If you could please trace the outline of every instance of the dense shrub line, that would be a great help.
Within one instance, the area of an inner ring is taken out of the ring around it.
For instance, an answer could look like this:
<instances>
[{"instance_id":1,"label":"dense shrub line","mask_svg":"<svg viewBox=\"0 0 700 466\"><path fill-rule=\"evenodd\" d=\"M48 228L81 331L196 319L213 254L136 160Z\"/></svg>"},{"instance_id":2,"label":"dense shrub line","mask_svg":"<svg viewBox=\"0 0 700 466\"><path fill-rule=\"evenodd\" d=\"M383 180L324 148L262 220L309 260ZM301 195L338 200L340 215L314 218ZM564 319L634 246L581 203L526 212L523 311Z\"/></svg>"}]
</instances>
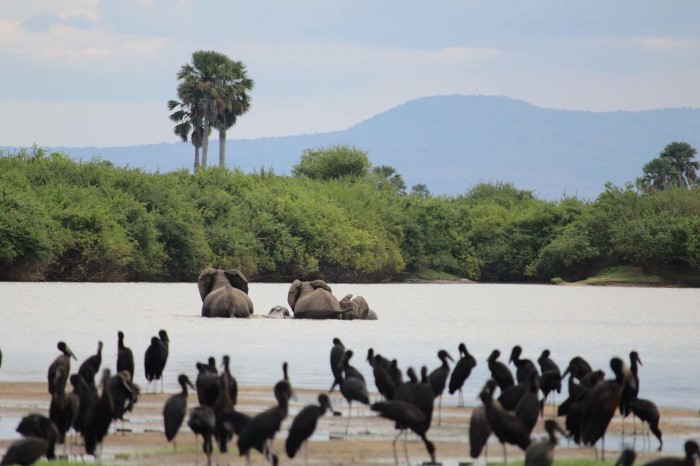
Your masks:
<instances>
[{"instance_id":1,"label":"dense shrub line","mask_svg":"<svg viewBox=\"0 0 700 466\"><path fill-rule=\"evenodd\" d=\"M556 276L566 279L582 278L594 270L610 265L633 264L651 269L664 268L700 271L700 189L669 189L649 195L631 188L610 186L592 203L570 197L548 202L506 183L479 184L462 195L447 197L407 195L370 177L321 181L303 177L278 176L270 171L250 174L212 167L194 174L188 172L150 173L97 160L79 164L66 156L34 148L0 156L0 280L149 281L192 281L207 266L240 268L251 280L290 281L295 278L322 277L329 281L369 282L396 279L428 271L493 282L547 281Z\"/></svg>"}]
</instances>

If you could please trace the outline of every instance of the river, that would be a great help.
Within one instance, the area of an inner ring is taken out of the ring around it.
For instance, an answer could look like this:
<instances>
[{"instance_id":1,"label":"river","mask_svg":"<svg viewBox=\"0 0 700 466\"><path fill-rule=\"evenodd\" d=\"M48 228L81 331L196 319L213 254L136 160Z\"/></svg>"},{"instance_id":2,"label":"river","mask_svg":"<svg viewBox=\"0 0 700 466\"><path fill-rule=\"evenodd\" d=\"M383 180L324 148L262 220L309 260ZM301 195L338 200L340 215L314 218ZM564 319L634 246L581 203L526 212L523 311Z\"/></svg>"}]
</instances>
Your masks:
<instances>
[{"instance_id":1,"label":"river","mask_svg":"<svg viewBox=\"0 0 700 466\"><path fill-rule=\"evenodd\" d=\"M270 385L280 378L282 361L289 361L291 383L299 387L322 388L330 387L329 351L335 336L356 353L352 363L366 375L373 389L371 370L365 360L368 347L389 358L398 358L400 368L427 366L430 370L438 366L437 350L446 349L457 359L459 342L464 342L479 363L465 385L465 399L472 403L488 375L485 359L493 349L500 349L504 363L515 343L523 346L523 357L535 360L547 348L563 370L571 356L580 355L610 375L609 359L618 355L627 361L630 350L638 351L642 360L639 395L662 406L697 409L700 402L700 370L696 362L700 351L700 326L697 321L700 290L690 289L480 284L330 284L338 298L348 293L364 296L379 316L379 321L315 321L262 319L206 319L200 317L201 301L195 283L162 284L146 283L97 284L91 283L4 283L0 283L0 347L3 357L0 380L45 381L48 366L58 354L56 344L60 339L68 343L80 361L95 353L98 340L104 341L103 364L115 368L118 329L125 332L125 343L133 350L137 364L135 381L145 387L142 359L151 337L164 328L170 336L170 355L165 371L165 390L176 391L178 373L196 377L195 362L230 354L232 371L241 385ZM289 284L250 284L250 294L258 316L266 314L275 304L285 305ZM447 396L442 403L457 403L457 396Z\"/></svg>"}]
</instances>

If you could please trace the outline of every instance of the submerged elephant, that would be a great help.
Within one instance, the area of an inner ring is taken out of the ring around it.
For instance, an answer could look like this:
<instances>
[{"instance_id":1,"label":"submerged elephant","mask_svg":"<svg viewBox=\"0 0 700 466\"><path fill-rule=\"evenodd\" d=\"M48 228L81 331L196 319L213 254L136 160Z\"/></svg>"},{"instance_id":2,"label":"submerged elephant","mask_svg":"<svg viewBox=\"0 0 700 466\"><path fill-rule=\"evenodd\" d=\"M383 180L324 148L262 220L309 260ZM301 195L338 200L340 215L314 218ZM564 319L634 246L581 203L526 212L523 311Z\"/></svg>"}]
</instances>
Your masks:
<instances>
[{"instance_id":1,"label":"submerged elephant","mask_svg":"<svg viewBox=\"0 0 700 466\"><path fill-rule=\"evenodd\" d=\"M292 317L288 309L284 306L276 305L271 309L266 317L274 319L281 319L292 318Z\"/></svg>"},{"instance_id":2,"label":"submerged elephant","mask_svg":"<svg viewBox=\"0 0 700 466\"><path fill-rule=\"evenodd\" d=\"M364 297L360 296L353 297L353 294L348 294L339 301L342 311L351 311L349 312L345 312L342 317L345 320L377 320L377 316L374 311L370 309Z\"/></svg>"},{"instance_id":3,"label":"submerged elephant","mask_svg":"<svg viewBox=\"0 0 700 466\"><path fill-rule=\"evenodd\" d=\"M290 286L288 294L288 303L294 313L294 318L309 319L340 319L343 313L337 298L333 295L330 287L322 280L315 280L308 282L303 282L299 280L295 280Z\"/></svg>"},{"instance_id":4,"label":"submerged elephant","mask_svg":"<svg viewBox=\"0 0 700 466\"><path fill-rule=\"evenodd\" d=\"M201 272L198 278L198 288L203 302L201 314L204 317L247 317L254 312L253 304L248 295L248 282L244 275L237 269L232 269L225 271L218 269L208 268Z\"/></svg>"}]
</instances>

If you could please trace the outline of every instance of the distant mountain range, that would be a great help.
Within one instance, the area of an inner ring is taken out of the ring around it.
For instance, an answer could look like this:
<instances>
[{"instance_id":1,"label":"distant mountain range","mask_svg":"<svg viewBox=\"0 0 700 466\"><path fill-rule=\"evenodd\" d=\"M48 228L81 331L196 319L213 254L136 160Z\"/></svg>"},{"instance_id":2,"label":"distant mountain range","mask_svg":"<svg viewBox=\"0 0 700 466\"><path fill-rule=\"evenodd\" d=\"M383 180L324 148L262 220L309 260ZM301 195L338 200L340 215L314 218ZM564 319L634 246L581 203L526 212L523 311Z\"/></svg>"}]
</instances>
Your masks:
<instances>
[{"instance_id":1,"label":"distant mountain range","mask_svg":"<svg viewBox=\"0 0 700 466\"><path fill-rule=\"evenodd\" d=\"M667 143L683 140L700 150L700 108L678 108L641 111L590 112L548 109L505 97L452 95L419 98L388 110L342 131L281 137L234 140L227 141L227 163L246 171L272 167L277 174L288 174L305 149L336 144L350 144L367 151L373 165L391 165L401 173L409 187L418 183L426 184L433 194L460 194L481 181L513 182L517 188L533 190L540 198L556 199L565 194L594 199L603 189L606 181L621 185L641 175L643 165L660 153ZM192 169L194 148L186 142L122 147L57 147L48 149L62 151L77 159L87 160L97 155L116 164L162 172L183 168ZM218 163L218 141L211 139L209 160Z\"/></svg>"}]
</instances>

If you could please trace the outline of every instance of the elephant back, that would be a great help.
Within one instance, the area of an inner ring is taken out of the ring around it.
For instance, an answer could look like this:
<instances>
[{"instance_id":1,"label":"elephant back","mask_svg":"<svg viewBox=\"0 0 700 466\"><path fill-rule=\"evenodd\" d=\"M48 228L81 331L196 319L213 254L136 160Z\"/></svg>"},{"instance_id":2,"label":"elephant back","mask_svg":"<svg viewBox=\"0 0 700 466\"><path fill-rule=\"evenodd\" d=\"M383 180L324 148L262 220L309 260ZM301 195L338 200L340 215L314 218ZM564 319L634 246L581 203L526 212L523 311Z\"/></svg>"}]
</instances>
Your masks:
<instances>
[{"instance_id":1,"label":"elephant back","mask_svg":"<svg viewBox=\"0 0 700 466\"><path fill-rule=\"evenodd\" d=\"M299 313L318 312L329 313L333 314L341 311L340 305L337 299L332 293L331 288L323 280L316 280L309 282L302 282L296 279L290 287L288 295L288 302L297 317Z\"/></svg>"},{"instance_id":2,"label":"elephant back","mask_svg":"<svg viewBox=\"0 0 700 466\"><path fill-rule=\"evenodd\" d=\"M210 267L203 270L198 277L198 287L201 299L204 301L205 297L214 289L229 285L243 292L247 295L249 290L248 286L248 282L246 278L239 269L232 269L224 271L220 269L215 269Z\"/></svg>"},{"instance_id":3,"label":"elephant back","mask_svg":"<svg viewBox=\"0 0 700 466\"><path fill-rule=\"evenodd\" d=\"M248 295L248 281L239 269L232 269L224 271L220 269L208 268L201 272L198 278L198 288L203 302L202 311L202 316L209 317L247 317L253 313L253 305Z\"/></svg>"}]
</instances>

